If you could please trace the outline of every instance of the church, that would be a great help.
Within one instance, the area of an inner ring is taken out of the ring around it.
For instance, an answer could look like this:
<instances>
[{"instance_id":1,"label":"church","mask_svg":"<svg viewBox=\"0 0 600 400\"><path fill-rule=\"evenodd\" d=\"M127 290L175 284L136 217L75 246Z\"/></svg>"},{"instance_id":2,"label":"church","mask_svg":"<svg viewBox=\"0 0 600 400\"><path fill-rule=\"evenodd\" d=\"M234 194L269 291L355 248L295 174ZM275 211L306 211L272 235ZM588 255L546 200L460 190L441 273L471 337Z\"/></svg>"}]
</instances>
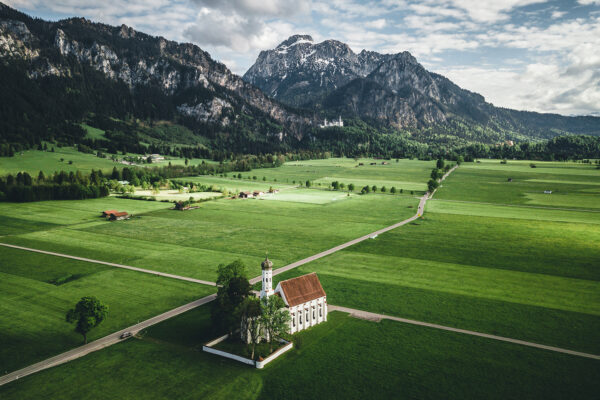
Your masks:
<instances>
[{"instance_id":1,"label":"church","mask_svg":"<svg viewBox=\"0 0 600 400\"><path fill-rule=\"evenodd\" d=\"M273 264L267 257L261 264L262 272L262 289L260 293L260 299L273 295L280 296L283 300L291 316L289 331L292 334L323 322L327 321L327 305L326 294L315 272L279 282L275 289L272 288Z\"/></svg>"}]
</instances>

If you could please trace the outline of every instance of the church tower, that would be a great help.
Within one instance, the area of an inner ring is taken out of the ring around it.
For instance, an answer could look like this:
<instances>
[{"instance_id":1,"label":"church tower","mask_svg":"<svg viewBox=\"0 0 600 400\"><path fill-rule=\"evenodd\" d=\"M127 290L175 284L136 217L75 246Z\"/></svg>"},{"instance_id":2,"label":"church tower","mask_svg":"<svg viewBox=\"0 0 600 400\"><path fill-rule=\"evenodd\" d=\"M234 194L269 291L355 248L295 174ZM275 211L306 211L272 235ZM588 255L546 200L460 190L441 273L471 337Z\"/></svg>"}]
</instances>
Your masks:
<instances>
[{"instance_id":1,"label":"church tower","mask_svg":"<svg viewBox=\"0 0 600 400\"><path fill-rule=\"evenodd\" d=\"M268 297L274 293L272 286L272 269L273 263L269 260L268 255L261 264L262 272L262 288L260 294L260 298Z\"/></svg>"}]
</instances>

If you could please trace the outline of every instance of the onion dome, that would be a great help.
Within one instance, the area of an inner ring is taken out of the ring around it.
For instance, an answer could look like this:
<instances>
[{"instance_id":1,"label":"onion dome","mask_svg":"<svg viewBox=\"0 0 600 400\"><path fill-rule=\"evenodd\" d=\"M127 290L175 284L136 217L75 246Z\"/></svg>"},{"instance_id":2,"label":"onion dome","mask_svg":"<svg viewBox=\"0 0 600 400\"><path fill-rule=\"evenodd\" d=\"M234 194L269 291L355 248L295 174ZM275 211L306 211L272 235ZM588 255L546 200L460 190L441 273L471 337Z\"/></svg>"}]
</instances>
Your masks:
<instances>
[{"instance_id":1,"label":"onion dome","mask_svg":"<svg viewBox=\"0 0 600 400\"><path fill-rule=\"evenodd\" d=\"M273 263L266 257L264 261L261 264L262 270L271 269L272 269Z\"/></svg>"}]
</instances>

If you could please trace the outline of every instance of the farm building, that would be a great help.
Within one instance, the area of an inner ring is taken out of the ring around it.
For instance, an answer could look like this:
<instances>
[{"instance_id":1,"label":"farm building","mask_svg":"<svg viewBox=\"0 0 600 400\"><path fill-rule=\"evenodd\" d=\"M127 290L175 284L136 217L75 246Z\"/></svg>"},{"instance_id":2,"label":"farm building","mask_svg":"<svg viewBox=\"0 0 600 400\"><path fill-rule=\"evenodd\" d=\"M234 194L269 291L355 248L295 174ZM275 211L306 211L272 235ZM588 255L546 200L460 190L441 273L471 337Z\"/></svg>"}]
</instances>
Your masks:
<instances>
[{"instance_id":1,"label":"farm building","mask_svg":"<svg viewBox=\"0 0 600 400\"><path fill-rule=\"evenodd\" d=\"M254 191L253 193L253 197L258 197L264 195L264 192L260 191Z\"/></svg>"},{"instance_id":2,"label":"farm building","mask_svg":"<svg viewBox=\"0 0 600 400\"><path fill-rule=\"evenodd\" d=\"M118 220L122 220L131 218L130 217L130 215L126 212L116 212L112 214L111 214L109 218L109 220L113 221Z\"/></svg>"},{"instance_id":3,"label":"farm building","mask_svg":"<svg viewBox=\"0 0 600 400\"><path fill-rule=\"evenodd\" d=\"M242 191L244 192L240 192L239 195L240 198L250 198L254 197L254 194L252 192L246 191Z\"/></svg>"},{"instance_id":4,"label":"farm building","mask_svg":"<svg viewBox=\"0 0 600 400\"><path fill-rule=\"evenodd\" d=\"M102 212L102 216L104 217L108 217L113 214L119 212L116 210L106 210Z\"/></svg>"}]
</instances>

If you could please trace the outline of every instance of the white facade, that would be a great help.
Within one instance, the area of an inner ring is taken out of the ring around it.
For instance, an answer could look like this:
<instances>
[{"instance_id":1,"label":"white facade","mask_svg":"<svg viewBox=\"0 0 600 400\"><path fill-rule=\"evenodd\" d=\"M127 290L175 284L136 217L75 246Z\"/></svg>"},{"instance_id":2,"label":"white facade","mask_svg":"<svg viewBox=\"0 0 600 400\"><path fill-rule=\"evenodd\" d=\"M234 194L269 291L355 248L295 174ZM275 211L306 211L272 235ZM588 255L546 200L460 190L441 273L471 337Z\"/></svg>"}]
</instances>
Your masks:
<instances>
[{"instance_id":1,"label":"white facade","mask_svg":"<svg viewBox=\"0 0 600 400\"><path fill-rule=\"evenodd\" d=\"M260 294L261 299L269 296L274 294L272 286L272 268L270 267L265 268L263 264L262 273L262 286Z\"/></svg>"},{"instance_id":2,"label":"white facade","mask_svg":"<svg viewBox=\"0 0 600 400\"><path fill-rule=\"evenodd\" d=\"M327 322L327 305L326 296L324 296L292 307L288 307L291 319L289 327L289 333L293 334L323 322ZM287 305L288 303L284 292L278 283L275 293L279 293Z\"/></svg>"},{"instance_id":3,"label":"white facade","mask_svg":"<svg viewBox=\"0 0 600 400\"><path fill-rule=\"evenodd\" d=\"M340 115L339 117L338 115L338 119L336 122L335 120L330 122L327 121L327 119L324 119L324 123L318 126L321 128L334 127L343 127L344 125Z\"/></svg>"}]
</instances>

